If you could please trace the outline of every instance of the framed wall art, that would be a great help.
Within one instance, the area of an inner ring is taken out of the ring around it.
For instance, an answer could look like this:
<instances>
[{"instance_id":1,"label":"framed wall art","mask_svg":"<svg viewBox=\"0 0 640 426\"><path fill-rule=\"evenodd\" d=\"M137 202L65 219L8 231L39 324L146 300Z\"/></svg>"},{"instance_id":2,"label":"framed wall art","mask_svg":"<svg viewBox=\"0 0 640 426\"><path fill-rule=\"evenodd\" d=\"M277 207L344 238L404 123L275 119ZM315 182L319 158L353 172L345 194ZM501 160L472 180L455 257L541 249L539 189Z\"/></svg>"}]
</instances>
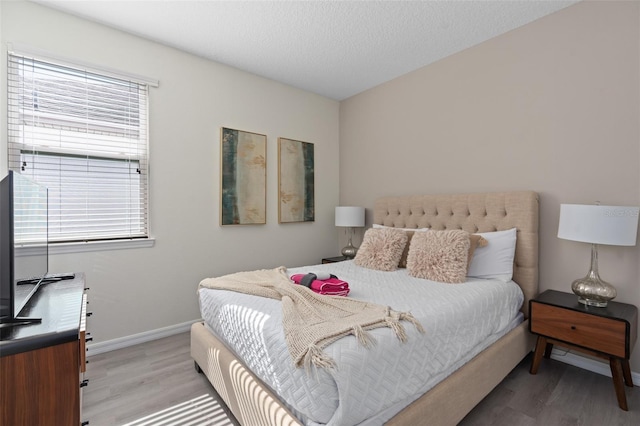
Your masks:
<instances>
[{"instance_id":1,"label":"framed wall art","mask_svg":"<svg viewBox=\"0 0 640 426\"><path fill-rule=\"evenodd\" d=\"M221 132L221 206L220 221L221 225L237 225L266 224L266 135L227 128L222 127Z\"/></svg>"},{"instance_id":2,"label":"framed wall art","mask_svg":"<svg viewBox=\"0 0 640 426\"><path fill-rule=\"evenodd\" d=\"M279 206L278 210L279 216L279 223L302 222L311 222L315 220L314 192L314 144L283 138L278 138L278 166Z\"/></svg>"}]
</instances>

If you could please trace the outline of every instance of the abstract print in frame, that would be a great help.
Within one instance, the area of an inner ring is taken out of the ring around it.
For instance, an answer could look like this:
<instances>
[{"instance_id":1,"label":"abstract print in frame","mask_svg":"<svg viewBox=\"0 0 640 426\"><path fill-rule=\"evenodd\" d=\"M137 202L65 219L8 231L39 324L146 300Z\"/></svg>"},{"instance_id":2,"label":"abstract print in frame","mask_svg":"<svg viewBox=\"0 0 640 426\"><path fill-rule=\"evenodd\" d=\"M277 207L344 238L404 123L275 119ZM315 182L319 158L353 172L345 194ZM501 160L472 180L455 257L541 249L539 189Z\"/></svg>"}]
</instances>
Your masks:
<instances>
[{"instance_id":1,"label":"abstract print in frame","mask_svg":"<svg viewBox=\"0 0 640 426\"><path fill-rule=\"evenodd\" d=\"M237 130L223 127L221 131L221 212L220 219L221 225L233 225L266 224L266 135Z\"/></svg>"},{"instance_id":2,"label":"abstract print in frame","mask_svg":"<svg viewBox=\"0 0 640 426\"><path fill-rule=\"evenodd\" d=\"M314 144L283 138L278 138L279 174L279 223L302 222L311 222L315 220L314 192Z\"/></svg>"}]
</instances>

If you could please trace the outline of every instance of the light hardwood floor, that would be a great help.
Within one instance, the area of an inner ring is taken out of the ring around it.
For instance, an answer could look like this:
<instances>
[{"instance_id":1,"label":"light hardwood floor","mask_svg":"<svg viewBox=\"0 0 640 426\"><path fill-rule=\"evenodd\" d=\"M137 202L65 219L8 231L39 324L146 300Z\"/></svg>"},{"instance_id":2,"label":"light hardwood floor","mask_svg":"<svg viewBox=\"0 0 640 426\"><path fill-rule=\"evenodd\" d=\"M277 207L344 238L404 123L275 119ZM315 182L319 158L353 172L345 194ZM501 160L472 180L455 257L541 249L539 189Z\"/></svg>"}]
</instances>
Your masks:
<instances>
[{"instance_id":1,"label":"light hardwood floor","mask_svg":"<svg viewBox=\"0 0 640 426\"><path fill-rule=\"evenodd\" d=\"M233 426L237 424L224 405L218 403L218 396L204 375L198 374L195 370L193 360L190 356L190 333L182 333L173 336L90 357L85 376L90 382L83 392L83 406L82 421L90 421L90 426L139 425L157 426L166 425Z\"/></svg>"},{"instance_id":2,"label":"light hardwood floor","mask_svg":"<svg viewBox=\"0 0 640 426\"><path fill-rule=\"evenodd\" d=\"M197 373L189 353L189 333L182 334L90 357L85 377L89 379L89 384L83 391L83 420L90 420L90 426L128 425L132 426L189 425L233 426L238 424L232 417L227 417L226 408L218 404L218 397L204 376ZM565 426L576 425L593 426L640 425L640 387L626 388L629 410L625 412L618 408L613 386L610 378L552 360L543 360L537 375L533 376L528 373L531 357L527 357L516 369L461 422L461 426L531 426Z\"/></svg>"}]
</instances>

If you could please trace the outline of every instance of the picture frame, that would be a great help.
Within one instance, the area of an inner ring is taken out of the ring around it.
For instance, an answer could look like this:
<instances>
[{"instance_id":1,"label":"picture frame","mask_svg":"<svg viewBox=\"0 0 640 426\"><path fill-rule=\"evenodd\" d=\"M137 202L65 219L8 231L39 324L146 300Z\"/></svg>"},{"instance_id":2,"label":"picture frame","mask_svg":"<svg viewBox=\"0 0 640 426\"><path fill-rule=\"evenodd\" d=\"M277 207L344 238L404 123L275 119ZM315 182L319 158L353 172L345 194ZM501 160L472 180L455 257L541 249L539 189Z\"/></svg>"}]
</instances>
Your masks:
<instances>
[{"instance_id":1,"label":"picture frame","mask_svg":"<svg viewBox=\"0 0 640 426\"><path fill-rule=\"evenodd\" d=\"M243 225L266 224L266 149L267 135L223 127L220 134L221 158L221 187L220 220L221 226L230 225Z\"/></svg>"},{"instance_id":2,"label":"picture frame","mask_svg":"<svg viewBox=\"0 0 640 426\"><path fill-rule=\"evenodd\" d=\"M279 223L308 222L315 222L315 166L314 143L305 142L282 137L278 139L278 209Z\"/></svg>"}]
</instances>

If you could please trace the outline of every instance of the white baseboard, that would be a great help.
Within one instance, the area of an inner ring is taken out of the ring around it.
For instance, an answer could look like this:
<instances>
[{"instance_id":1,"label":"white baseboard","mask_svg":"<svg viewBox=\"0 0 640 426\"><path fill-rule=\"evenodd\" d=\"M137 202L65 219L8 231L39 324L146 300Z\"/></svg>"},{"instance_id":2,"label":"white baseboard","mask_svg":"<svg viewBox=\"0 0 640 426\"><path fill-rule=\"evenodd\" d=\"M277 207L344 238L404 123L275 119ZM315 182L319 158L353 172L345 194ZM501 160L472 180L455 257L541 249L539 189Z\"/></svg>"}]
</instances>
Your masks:
<instances>
[{"instance_id":1,"label":"white baseboard","mask_svg":"<svg viewBox=\"0 0 640 426\"><path fill-rule=\"evenodd\" d=\"M128 347L134 345L159 339L184 332L189 331L193 323L200 321L199 319L162 328L136 334L98 343L87 344L87 356L96 355L107 352Z\"/></svg>"},{"instance_id":2,"label":"white baseboard","mask_svg":"<svg viewBox=\"0 0 640 426\"><path fill-rule=\"evenodd\" d=\"M607 363L583 356L574 352L555 348L552 351L551 358L555 360L590 371L609 377L612 376L609 364ZM634 386L640 386L640 373L631 371L631 373Z\"/></svg>"}]
</instances>

